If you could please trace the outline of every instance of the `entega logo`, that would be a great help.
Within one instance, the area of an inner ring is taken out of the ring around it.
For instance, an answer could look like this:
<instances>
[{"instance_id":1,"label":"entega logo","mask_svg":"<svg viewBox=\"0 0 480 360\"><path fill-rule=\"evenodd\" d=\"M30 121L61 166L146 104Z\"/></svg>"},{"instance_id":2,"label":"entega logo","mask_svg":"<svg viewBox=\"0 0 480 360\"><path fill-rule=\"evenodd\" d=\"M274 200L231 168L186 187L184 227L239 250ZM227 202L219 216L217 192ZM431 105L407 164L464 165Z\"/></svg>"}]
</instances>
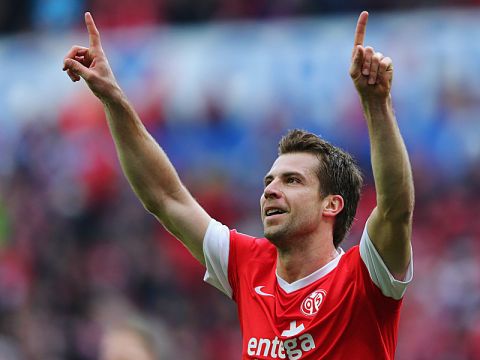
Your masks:
<instances>
[{"instance_id":1,"label":"entega logo","mask_svg":"<svg viewBox=\"0 0 480 360\"><path fill-rule=\"evenodd\" d=\"M249 339L247 347L247 354L250 356L255 356L264 358L296 360L302 358L303 354L315 348L315 343L313 337L307 333L296 338L292 338L282 341L276 337L272 340L263 338L258 339L254 337Z\"/></svg>"},{"instance_id":2,"label":"entega logo","mask_svg":"<svg viewBox=\"0 0 480 360\"><path fill-rule=\"evenodd\" d=\"M305 298L301 305L301 311L304 315L308 316L312 316L316 314L319 310L320 306L324 299L327 293L324 289L320 289L313 292L308 296Z\"/></svg>"}]
</instances>

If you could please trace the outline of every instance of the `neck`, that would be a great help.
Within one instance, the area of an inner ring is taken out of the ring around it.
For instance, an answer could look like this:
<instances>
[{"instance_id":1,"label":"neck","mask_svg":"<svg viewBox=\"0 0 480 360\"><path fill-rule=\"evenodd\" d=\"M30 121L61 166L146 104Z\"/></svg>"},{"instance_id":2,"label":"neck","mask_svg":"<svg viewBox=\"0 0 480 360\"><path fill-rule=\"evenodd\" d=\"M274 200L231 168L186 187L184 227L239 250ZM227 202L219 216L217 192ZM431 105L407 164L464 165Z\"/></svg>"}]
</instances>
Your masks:
<instances>
[{"instance_id":1,"label":"neck","mask_svg":"<svg viewBox=\"0 0 480 360\"><path fill-rule=\"evenodd\" d=\"M287 249L277 247L277 272L280 277L289 283L291 283L307 276L324 266L339 255L338 251L334 248L332 240L322 239L326 241L302 242L305 246L298 246L298 244Z\"/></svg>"}]
</instances>

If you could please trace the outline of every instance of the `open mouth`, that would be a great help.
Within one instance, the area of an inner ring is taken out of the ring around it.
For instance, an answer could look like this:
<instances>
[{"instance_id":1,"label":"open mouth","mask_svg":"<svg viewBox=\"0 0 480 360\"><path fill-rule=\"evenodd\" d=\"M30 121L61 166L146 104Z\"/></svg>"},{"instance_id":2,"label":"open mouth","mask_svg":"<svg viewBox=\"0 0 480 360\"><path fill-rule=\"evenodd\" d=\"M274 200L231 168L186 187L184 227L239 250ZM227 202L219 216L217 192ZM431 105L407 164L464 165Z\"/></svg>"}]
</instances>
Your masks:
<instances>
[{"instance_id":1,"label":"open mouth","mask_svg":"<svg viewBox=\"0 0 480 360\"><path fill-rule=\"evenodd\" d=\"M267 217L275 216L276 215L280 215L286 213L286 211L279 209L274 208L266 210L265 215Z\"/></svg>"}]
</instances>

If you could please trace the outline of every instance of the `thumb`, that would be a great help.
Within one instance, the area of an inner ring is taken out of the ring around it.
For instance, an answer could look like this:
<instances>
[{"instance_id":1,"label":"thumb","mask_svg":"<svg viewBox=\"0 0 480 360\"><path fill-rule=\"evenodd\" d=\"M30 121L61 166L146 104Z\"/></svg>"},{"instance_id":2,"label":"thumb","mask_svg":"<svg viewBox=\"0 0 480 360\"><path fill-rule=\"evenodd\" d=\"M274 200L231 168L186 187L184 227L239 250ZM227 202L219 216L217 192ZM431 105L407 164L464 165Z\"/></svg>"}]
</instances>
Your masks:
<instances>
[{"instance_id":1,"label":"thumb","mask_svg":"<svg viewBox=\"0 0 480 360\"><path fill-rule=\"evenodd\" d=\"M87 81L90 77L91 74L89 69L79 62L73 59L69 58L68 58L64 60L64 66L63 70L69 70L73 73L81 77L85 80Z\"/></svg>"},{"instance_id":2,"label":"thumb","mask_svg":"<svg viewBox=\"0 0 480 360\"><path fill-rule=\"evenodd\" d=\"M364 59L364 50L363 46L359 45L357 45L354 50L354 53L352 57L352 62L350 68L350 75L353 80L357 79L361 74L362 67Z\"/></svg>"}]
</instances>

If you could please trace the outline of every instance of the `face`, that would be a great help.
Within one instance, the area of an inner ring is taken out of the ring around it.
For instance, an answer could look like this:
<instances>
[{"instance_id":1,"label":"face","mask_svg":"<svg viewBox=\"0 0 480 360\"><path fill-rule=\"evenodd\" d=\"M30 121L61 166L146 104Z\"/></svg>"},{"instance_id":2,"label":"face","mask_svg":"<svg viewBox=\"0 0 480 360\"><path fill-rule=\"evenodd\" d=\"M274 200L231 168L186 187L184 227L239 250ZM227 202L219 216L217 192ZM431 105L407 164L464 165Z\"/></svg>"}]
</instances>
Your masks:
<instances>
[{"instance_id":1,"label":"face","mask_svg":"<svg viewBox=\"0 0 480 360\"><path fill-rule=\"evenodd\" d=\"M265 188L260 200L261 214L264 230L264 236L277 246L290 240L315 233L319 229L323 208L319 180L316 174L319 164L319 160L315 155L308 153L290 153L279 156L274 163L271 169L265 177Z\"/></svg>"}]
</instances>

